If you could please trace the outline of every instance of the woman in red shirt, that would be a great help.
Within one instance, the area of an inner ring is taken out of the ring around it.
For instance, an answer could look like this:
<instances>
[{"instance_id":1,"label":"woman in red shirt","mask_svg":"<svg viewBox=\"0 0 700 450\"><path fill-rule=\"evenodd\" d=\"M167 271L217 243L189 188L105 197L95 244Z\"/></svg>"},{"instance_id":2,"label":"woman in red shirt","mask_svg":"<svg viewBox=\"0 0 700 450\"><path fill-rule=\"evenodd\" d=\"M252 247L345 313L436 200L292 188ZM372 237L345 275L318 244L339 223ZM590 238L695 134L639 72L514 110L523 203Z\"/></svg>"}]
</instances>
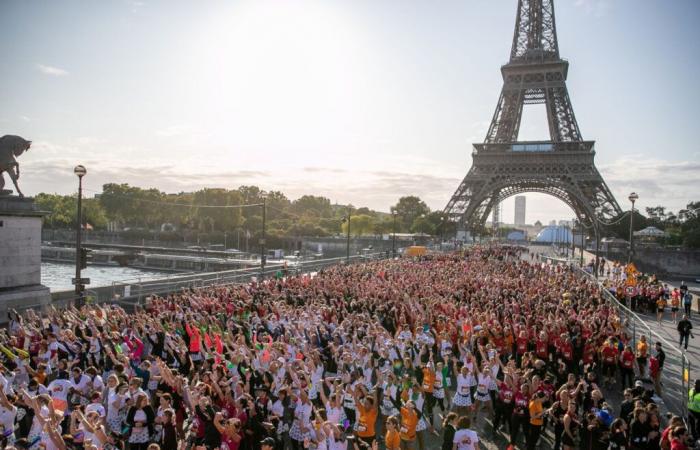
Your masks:
<instances>
[{"instance_id":1,"label":"woman in red shirt","mask_svg":"<svg viewBox=\"0 0 700 450\"><path fill-rule=\"evenodd\" d=\"M683 426L675 427L671 434L671 443L670 450L689 450L688 443L689 438L687 429Z\"/></svg>"},{"instance_id":2,"label":"woman in red shirt","mask_svg":"<svg viewBox=\"0 0 700 450\"><path fill-rule=\"evenodd\" d=\"M529 424L529 412L528 408L530 397L530 393L529 384L523 383L518 391L516 391L513 397L513 413L511 418L510 435L510 444L517 447L517 439L519 431L522 427L524 433L527 434L527 424Z\"/></svg>"},{"instance_id":3,"label":"woman in red shirt","mask_svg":"<svg viewBox=\"0 0 700 450\"><path fill-rule=\"evenodd\" d=\"M526 331L521 331L518 336L516 340L516 363L519 365L522 359L522 357L527 351L528 340Z\"/></svg>"},{"instance_id":4,"label":"woman in red shirt","mask_svg":"<svg viewBox=\"0 0 700 450\"><path fill-rule=\"evenodd\" d=\"M546 332L542 331L539 335L538 339L536 341L536 353L538 357L546 362L549 362L548 341Z\"/></svg>"},{"instance_id":5,"label":"woman in red shirt","mask_svg":"<svg viewBox=\"0 0 700 450\"><path fill-rule=\"evenodd\" d=\"M603 384L615 385L615 377L616 365L618 358L618 350L615 342L612 339L606 342L601 350L602 363L603 369L602 373L603 377Z\"/></svg>"},{"instance_id":6,"label":"woman in red shirt","mask_svg":"<svg viewBox=\"0 0 700 450\"><path fill-rule=\"evenodd\" d=\"M623 351L620 356L620 367L622 378L622 388L624 389L626 386L626 381L629 380L629 386L633 388L634 377L634 373L635 355L631 347L632 346L627 345Z\"/></svg>"}]
</instances>

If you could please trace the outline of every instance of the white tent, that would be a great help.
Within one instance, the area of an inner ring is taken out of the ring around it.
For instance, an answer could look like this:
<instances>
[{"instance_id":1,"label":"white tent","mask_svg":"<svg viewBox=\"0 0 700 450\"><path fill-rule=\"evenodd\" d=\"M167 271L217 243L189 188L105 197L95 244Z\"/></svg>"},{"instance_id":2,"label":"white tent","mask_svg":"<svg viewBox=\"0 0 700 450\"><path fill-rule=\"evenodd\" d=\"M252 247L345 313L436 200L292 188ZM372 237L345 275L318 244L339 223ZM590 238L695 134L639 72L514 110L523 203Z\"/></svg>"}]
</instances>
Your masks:
<instances>
[{"instance_id":1,"label":"white tent","mask_svg":"<svg viewBox=\"0 0 700 450\"><path fill-rule=\"evenodd\" d=\"M668 237L669 235L668 233L655 227L651 226L638 231L633 233L635 237L640 237L659 238Z\"/></svg>"}]
</instances>

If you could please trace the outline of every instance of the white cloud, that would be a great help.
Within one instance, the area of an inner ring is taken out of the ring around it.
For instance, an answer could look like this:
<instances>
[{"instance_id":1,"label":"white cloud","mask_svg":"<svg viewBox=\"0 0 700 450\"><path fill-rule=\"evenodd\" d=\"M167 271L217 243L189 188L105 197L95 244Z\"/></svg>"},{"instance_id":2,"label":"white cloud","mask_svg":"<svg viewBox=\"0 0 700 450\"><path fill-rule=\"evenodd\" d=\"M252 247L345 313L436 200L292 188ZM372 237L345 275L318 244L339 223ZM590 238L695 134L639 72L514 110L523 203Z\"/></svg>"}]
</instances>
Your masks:
<instances>
[{"instance_id":1,"label":"white cloud","mask_svg":"<svg viewBox=\"0 0 700 450\"><path fill-rule=\"evenodd\" d=\"M66 76L70 73L69 72L63 69L53 66L45 65L41 64L37 64L37 68L43 73L47 75L56 76Z\"/></svg>"},{"instance_id":2,"label":"white cloud","mask_svg":"<svg viewBox=\"0 0 700 450\"><path fill-rule=\"evenodd\" d=\"M600 165L599 168L606 182L613 192L622 208L626 209L629 205L627 199L628 194L633 191L638 193L640 197L639 203L641 208L649 206L663 205L672 210L683 208L691 201L697 201L700 190L700 179L696 175L700 167L700 163L693 161L668 161L655 158L646 158L641 155L627 155L610 163Z\"/></svg>"}]
</instances>

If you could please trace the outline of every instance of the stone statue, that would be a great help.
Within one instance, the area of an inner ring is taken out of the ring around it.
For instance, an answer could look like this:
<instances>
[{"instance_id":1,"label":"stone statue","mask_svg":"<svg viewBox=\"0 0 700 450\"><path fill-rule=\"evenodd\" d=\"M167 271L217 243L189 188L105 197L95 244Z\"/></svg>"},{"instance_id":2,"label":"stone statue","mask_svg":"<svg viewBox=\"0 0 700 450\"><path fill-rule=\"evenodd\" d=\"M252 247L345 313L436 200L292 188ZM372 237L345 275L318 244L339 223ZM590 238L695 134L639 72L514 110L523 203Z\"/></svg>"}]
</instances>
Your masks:
<instances>
[{"instance_id":1,"label":"stone statue","mask_svg":"<svg viewBox=\"0 0 700 450\"><path fill-rule=\"evenodd\" d=\"M0 138L0 195L6 195L12 192L3 189L5 182L3 176L3 171L8 173L20 197L24 197L18 185L18 180L20 176L20 172L19 165L16 158L30 148L32 141L28 141L16 135L5 135Z\"/></svg>"}]
</instances>

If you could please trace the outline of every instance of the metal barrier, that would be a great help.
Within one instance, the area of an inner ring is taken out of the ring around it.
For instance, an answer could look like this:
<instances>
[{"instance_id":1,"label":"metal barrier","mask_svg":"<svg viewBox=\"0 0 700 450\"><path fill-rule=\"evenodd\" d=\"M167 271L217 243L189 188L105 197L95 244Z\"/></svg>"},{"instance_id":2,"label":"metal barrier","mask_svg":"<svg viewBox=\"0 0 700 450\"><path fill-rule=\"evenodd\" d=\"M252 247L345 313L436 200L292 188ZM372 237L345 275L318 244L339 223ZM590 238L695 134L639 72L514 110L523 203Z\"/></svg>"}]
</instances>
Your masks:
<instances>
[{"instance_id":1,"label":"metal barrier","mask_svg":"<svg viewBox=\"0 0 700 450\"><path fill-rule=\"evenodd\" d=\"M641 336L645 336L650 346L655 342L661 342L666 354L666 358L661 376L661 382L663 386L661 397L670 411L679 415L685 419L688 414L688 391L692 387L691 380L692 366L685 353L648 326L645 320L617 299L600 280L579 266L577 261L558 258L540 254L540 259L544 262L548 262L570 266L580 275L588 278L597 284L603 296L616 311L624 328L631 338L632 347L636 348L637 341Z\"/></svg>"}]
</instances>

